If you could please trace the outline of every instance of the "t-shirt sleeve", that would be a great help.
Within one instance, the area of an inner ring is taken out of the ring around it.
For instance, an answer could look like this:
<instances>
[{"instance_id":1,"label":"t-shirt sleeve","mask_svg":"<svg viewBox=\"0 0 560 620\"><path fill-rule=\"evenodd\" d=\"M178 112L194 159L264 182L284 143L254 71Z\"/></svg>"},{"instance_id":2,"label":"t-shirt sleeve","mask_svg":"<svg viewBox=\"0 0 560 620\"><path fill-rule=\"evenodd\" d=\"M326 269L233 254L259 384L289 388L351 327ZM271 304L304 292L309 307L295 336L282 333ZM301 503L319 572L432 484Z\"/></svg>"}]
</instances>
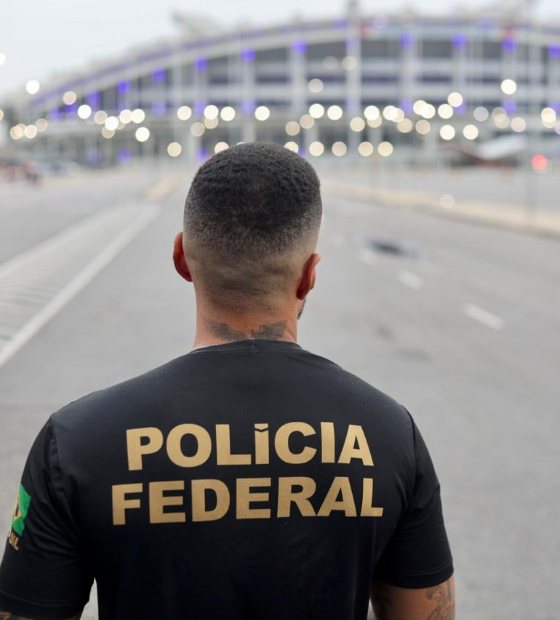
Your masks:
<instances>
[{"instance_id":1,"label":"t-shirt sleeve","mask_svg":"<svg viewBox=\"0 0 560 620\"><path fill-rule=\"evenodd\" d=\"M440 492L440 484L426 445L414 421L411 416L413 436L415 470L414 481L408 503L400 518L392 537L385 548L375 570L374 577L391 585L406 588L429 588L446 581L454 574L453 561L444 522Z\"/></svg>"},{"instance_id":2,"label":"t-shirt sleeve","mask_svg":"<svg viewBox=\"0 0 560 620\"><path fill-rule=\"evenodd\" d=\"M15 504L12 524L8 537L0 570L0 609L25 617L41 619L65 619L78 614L88 601L93 580L82 557L79 528L72 514L65 491L58 458L56 438L52 422L50 418L39 433L30 451L24 469Z\"/></svg>"}]
</instances>

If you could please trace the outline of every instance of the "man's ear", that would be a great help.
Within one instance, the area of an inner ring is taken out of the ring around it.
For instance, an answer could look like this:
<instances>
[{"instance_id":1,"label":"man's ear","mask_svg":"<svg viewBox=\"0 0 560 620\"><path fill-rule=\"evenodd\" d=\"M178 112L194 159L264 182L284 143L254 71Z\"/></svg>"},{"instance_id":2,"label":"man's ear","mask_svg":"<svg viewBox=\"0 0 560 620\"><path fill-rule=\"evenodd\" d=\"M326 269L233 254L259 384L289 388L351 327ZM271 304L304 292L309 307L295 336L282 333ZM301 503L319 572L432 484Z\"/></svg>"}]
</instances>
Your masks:
<instances>
[{"instance_id":1,"label":"man's ear","mask_svg":"<svg viewBox=\"0 0 560 620\"><path fill-rule=\"evenodd\" d=\"M314 288L316 277L316 265L320 262L321 258L320 254L314 253L310 257L305 264L302 273L302 278L297 290L297 298L300 300L304 300L309 292Z\"/></svg>"},{"instance_id":2,"label":"man's ear","mask_svg":"<svg viewBox=\"0 0 560 620\"><path fill-rule=\"evenodd\" d=\"M186 261L183 245L183 233L181 232L176 235L174 240L173 255L173 260L177 273L184 279L189 282L192 282L192 277Z\"/></svg>"}]
</instances>

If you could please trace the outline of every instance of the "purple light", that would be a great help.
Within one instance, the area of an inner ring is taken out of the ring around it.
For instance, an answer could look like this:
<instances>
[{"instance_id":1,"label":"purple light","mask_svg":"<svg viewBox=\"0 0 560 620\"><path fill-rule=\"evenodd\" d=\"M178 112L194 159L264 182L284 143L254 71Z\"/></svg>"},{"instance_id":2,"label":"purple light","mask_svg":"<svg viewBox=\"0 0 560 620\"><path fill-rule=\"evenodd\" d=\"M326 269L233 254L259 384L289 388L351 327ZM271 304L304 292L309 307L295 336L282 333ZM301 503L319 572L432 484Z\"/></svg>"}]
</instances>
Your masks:
<instances>
[{"instance_id":1,"label":"purple light","mask_svg":"<svg viewBox=\"0 0 560 620\"><path fill-rule=\"evenodd\" d=\"M77 103L72 103L74 104L66 105L65 108L66 114L70 116L71 115L75 115L77 112L77 107L78 109Z\"/></svg>"},{"instance_id":2,"label":"purple light","mask_svg":"<svg viewBox=\"0 0 560 620\"><path fill-rule=\"evenodd\" d=\"M560 44L551 44L548 49L550 57L555 58L560 58Z\"/></svg>"},{"instance_id":3,"label":"purple light","mask_svg":"<svg viewBox=\"0 0 560 620\"><path fill-rule=\"evenodd\" d=\"M503 108L508 115L513 115L516 113L517 109L517 105L514 101L508 100L503 103Z\"/></svg>"},{"instance_id":4,"label":"purple light","mask_svg":"<svg viewBox=\"0 0 560 620\"><path fill-rule=\"evenodd\" d=\"M117 158L119 163L124 163L129 162L132 158L132 154L130 150L128 149L122 149L118 151L118 156Z\"/></svg>"},{"instance_id":5,"label":"purple light","mask_svg":"<svg viewBox=\"0 0 560 620\"><path fill-rule=\"evenodd\" d=\"M457 48L463 48L467 46L468 40L467 36L463 33L456 33L452 38L452 42L454 47Z\"/></svg>"},{"instance_id":6,"label":"purple light","mask_svg":"<svg viewBox=\"0 0 560 620\"><path fill-rule=\"evenodd\" d=\"M512 52L516 50L517 48L517 44L516 40L512 37L507 37L502 40L502 47L504 51L508 52Z\"/></svg>"},{"instance_id":7,"label":"purple light","mask_svg":"<svg viewBox=\"0 0 560 620\"><path fill-rule=\"evenodd\" d=\"M550 101L548 107L552 108L553 109L558 113L560 113L560 102L556 101Z\"/></svg>"},{"instance_id":8,"label":"purple light","mask_svg":"<svg viewBox=\"0 0 560 620\"><path fill-rule=\"evenodd\" d=\"M254 60L256 55L255 49L253 48L244 48L241 53L242 60L246 62L249 62Z\"/></svg>"},{"instance_id":9,"label":"purple light","mask_svg":"<svg viewBox=\"0 0 560 620\"><path fill-rule=\"evenodd\" d=\"M202 163L208 159L209 155L209 154L208 150L204 149L199 149L197 152L196 158L199 163Z\"/></svg>"},{"instance_id":10,"label":"purple light","mask_svg":"<svg viewBox=\"0 0 560 620\"><path fill-rule=\"evenodd\" d=\"M245 100L242 104L242 110L244 114L249 115L253 114L256 108L255 100L253 99L248 99L250 100Z\"/></svg>"},{"instance_id":11,"label":"purple light","mask_svg":"<svg viewBox=\"0 0 560 620\"><path fill-rule=\"evenodd\" d=\"M152 81L155 82L162 82L165 80L166 74L166 70L163 68L157 68L159 69L155 69L152 73Z\"/></svg>"},{"instance_id":12,"label":"purple light","mask_svg":"<svg viewBox=\"0 0 560 620\"><path fill-rule=\"evenodd\" d=\"M53 121L58 121L62 118L62 114L60 110L58 108L51 110L49 113L49 119Z\"/></svg>"},{"instance_id":13,"label":"purple light","mask_svg":"<svg viewBox=\"0 0 560 620\"><path fill-rule=\"evenodd\" d=\"M358 36L349 36L347 40L347 45L349 49L353 51L357 49L359 47L360 39Z\"/></svg>"},{"instance_id":14,"label":"purple light","mask_svg":"<svg viewBox=\"0 0 560 620\"><path fill-rule=\"evenodd\" d=\"M123 80L117 83L117 91L121 94L127 93L130 89L130 82L127 80Z\"/></svg>"},{"instance_id":15,"label":"purple light","mask_svg":"<svg viewBox=\"0 0 560 620\"><path fill-rule=\"evenodd\" d=\"M455 114L460 115L464 115L467 111L467 105L464 101L461 105L455 108Z\"/></svg>"},{"instance_id":16,"label":"purple light","mask_svg":"<svg viewBox=\"0 0 560 620\"><path fill-rule=\"evenodd\" d=\"M403 99L400 103L400 107L405 113L406 114L411 114L413 111L413 103L411 100L407 99Z\"/></svg>"},{"instance_id":17,"label":"purple light","mask_svg":"<svg viewBox=\"0 0 560 620\"><path fill-rule=\"evenodd\" d=\"M152 113L156 116L164 116L167 112L167 107L166 103L162 102L155 102L152 106Z\"/></svg>"},{"instance_id":18,"label":"purple light","mask_svg":"<svg viewBox=\"0 0 560 620\"><path fill-rule=\"evenodd\" d=\"M207 102L203 101L197 101L196 103L195 101L194 109L195 115L201 116L204 112L205 109L207 105Z\"/></svg>"},{"instance_id":19,"label":"purple light","mask_svg":"<svg viewBox=\"0 0 560 620\"><path fill-rule=\"evenodd\" d=\"M298 146L298 154L304 157L308 154L307 153L306 149L300 146L299 148Z\"/></svg>"},{"instance_id":20,"label":"purple light","mask_svg":"<svg viewBox=\"0 0 560 620\"><path fill-rule=\"evenodd\" d=\"M293 41L292 48L295 53L301 54L305 53L307 49L307 45L306 41L302 40Z\"/></svg>"},{"instance_id":21,"label":"purple light","mask_svg":"<svg viewBox=\"0 0 560 620\"><path fill-rule=\"evenodd\" d=\"M97 107L99 104L101 100L101 95L99 92L95 91L90 93L86 96L86 100L89 105L93 108Z\"/></svg>"},{"instance_id":22,"label":"purple light","mask_svg":"<svg viewBox=\"0 0 560 620\"><path fill-rule=\"evenodd\" d=\"M346 19L340 19L336 21L335 20L334 27L336 29L346 29L348 26L348 20Z\"/></svg>"},{"instance_id":23,"label":"purple light","mask_svg":"<svg viewBox=\"0 0 560 620\"><path fill-rule=\"evenodd\" d=\"M202 57L195 59L194 66L197 71L205 71L208 66L208 62L207 58Z\"/></svg>"},{"instance_id":24,"label":"purple light","mask_svg":"<svg viewBox=\"0 0 560 620\"><path fill-rule=\"evenodd\" d=\"M404 48L408 48L412 46L414 42L414 36L410 33L404 33L401 37L401 46Z\"/></svg>"}]
</instances>

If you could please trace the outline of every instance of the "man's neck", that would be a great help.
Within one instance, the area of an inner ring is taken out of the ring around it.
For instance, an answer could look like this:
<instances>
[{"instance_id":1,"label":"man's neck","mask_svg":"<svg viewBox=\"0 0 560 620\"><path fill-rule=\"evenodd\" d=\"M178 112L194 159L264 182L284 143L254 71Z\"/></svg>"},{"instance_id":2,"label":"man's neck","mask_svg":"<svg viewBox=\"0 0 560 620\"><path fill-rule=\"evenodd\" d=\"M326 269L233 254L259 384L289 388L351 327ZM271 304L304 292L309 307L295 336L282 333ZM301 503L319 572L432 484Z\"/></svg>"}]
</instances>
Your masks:
<instances>
[{"instance_id":1,"label":"man's neck","mask_svg":"<svg viewBox=\"0 0 560 620\"><path fill-rule=\"evenodd\" d=\"M285 316L268 317L243 315L234 316L221 313L212 313L197 309L197 318L196 333L193 348L222 344L251 339L297 342L297 318Z\"/></svg>"}]
</instances>

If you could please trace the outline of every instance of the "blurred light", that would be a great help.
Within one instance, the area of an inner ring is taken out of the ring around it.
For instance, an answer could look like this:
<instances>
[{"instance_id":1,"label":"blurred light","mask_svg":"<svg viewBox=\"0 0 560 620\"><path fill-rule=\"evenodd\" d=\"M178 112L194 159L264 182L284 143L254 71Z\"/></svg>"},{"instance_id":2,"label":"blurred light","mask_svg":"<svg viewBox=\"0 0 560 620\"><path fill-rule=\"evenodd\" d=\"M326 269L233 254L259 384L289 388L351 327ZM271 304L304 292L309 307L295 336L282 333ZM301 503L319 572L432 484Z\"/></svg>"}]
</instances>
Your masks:
<instances>
[{"instance_id":1,"label":"blurred light","mask_svg":"<svg viewBox=\"0 0 560 620\"><path fill-rule=\"evenodd\" d=\"M451 140L455 137L456 133L456 132L453 126L449 125L445 125L441 127L440 131L440 135L442 139L447 141Z\"/></svg>"},{"instance_id":2,"label":"blurred light","mask_svg":"<svg viewBox=\"0 0 560 620\"><path fill-rule=\"evenodd\" d=\"M403 118L397 125L397 129L402 133L410 133L413 129L413 123L410 119L406 118Z\"/></svg>"},{"instance_id":3,"label":"blurred light","mask_svg":"<svg viewBox=\"0 0 560 620\"><path fill-rule=\"evenodd\" d=\"M25 128L24 133L25 137L29 139L33 139L37 134L37 129L34 125L30 125Z\"/></svg>"},{"instance_id":4,"label":"blurred light","mask_svg":"<svg viewBox=\"0 0 560 620\"><path fill-rule=\"evenodd\" d=\"M391 105L387 106L383 109L383 117L387 120L392 121L396 121L398 117L398 111L396 107Z\"/></svg>"},{"instance_id":5,"label":"blurred light","mask_svg":"<svg viewBox=\"0 0 560 620\"><path fill-rule=\"evenodd\" d=\"M317 103L310 105L309 112L310 114L313 118L318 119L323 117L325 113L325 109L324 106L318 103Z\"/></svg>"},{"instance_id":6,"label":"blurred light","mask_svg":"<svg viewBox=\"0 0 560 620\"><path fill-rule=\"evenodd\" d=\"M467 46L468 40L467 36L465 34L461 33L456 33L452 38L452 43L455 48L463 48Z\"/></svg>"},{"instance_id":7,"label":"blurred light","mask_svg":"<svg viewBox=\"0 0 560 620\"><path fill-rule=\"evenodd\" d=\"M386 142L381 142L378 147L378 151L381 156L384 157L388 157L392 155L394 150L394 149L393 145L389 142L385 141Z\"/></svg>"},{"instance_id":8,"label":"blurred light","mask_svg":"<svg viewBox=\"0 0 560 620\"><path fill-rule=\"evenodd\" d=\"M364 116L365 116L367 120L375 120L379 118L380 116L380 112L378 108L378 107L372 105L365 108L364 112Z\"/></svg>"},{"instance_id":9,"label":"blurred light","mask_svg":"<svg viewBox=\"0 0 560 620\"><path fill-rule=\"evenodd\" d=\"M360 132L364 130L366 126L366 124L363 118L359 117L356 117L351 120L350 125L351 130L355 132Z\"/></svg>"},{"instance_id":10,"label":"blurred light","mask_svg":"<svg viewBox=\"0 0 560 620\"><path fill-rule=\"evenodd\" d=\"M425 105L426 107L426 102L423 100L416 100L413 105L413 109L414 113L420 116L422 115Z\"/></svg>"},{"instance_id":11,"label":"blurred light","mask_svg":"<svg viewBox=\"0 0 560 620\"><path fill-rule=\"evenodd\" d=\"M168 145L167 150L168 155L172 157L177 157L181 154L182 150L182 146L177 142L173 142Z\"/></svg>"},{"instance_id":12,"label":"blurred light","mask_svg":"<svg viewBox=\"0 0 560 620\"><path fill-rule=\"evenodd\" d=\"M186 121L190 119L192 115L192 111L190 107L185 105L180 107L179 107L177 111L177 117L182 121Z\"/></svg>"},{"instance_id":13,"label":"blurred light","mask_svg":"<svg viewBox=\"0 0 560 620\"><path fill-rule=\"evenodd\" d=\"M120 112L119 117L120 122L124 124L129 124L132 120L132 111L128 109L125 109Z\"/></svg>"},{"instance_id":14,"label":"blurred light","mask_svg":"<svg viewBox=\"0 0 560 620\"><path fill-rule=\"evenodd\" d=\"M78 115L80 119L84 120L88 119L91 115L92 111L91 107L87 104L84 104L78 107Z\"/></svg>"},{"instance_id":15,"label":"blurred light","mask_svg":"<svg viewBox=\"0 0 560 620\"><path fill-rule=\"evenodd\" d=\"M119 122L119 120L114 116L110 116L105 120L105 125L106 129L110 131L113 130L113 131L117 129Z\"/></svg>"},{"instance_id":16,"label":"blurred light","mask_svg":"<svg viewBox=\"0 0 560 620\"><path fill-rule=\"evenodd\" d=\"M543 171L547 169L549 164L548 158L543 154L536 154L532 159L532 164L533 168L537 171Z\"/></svg>"},{"instance_id":17,"label":"blurred light","mask_svg":"<svg viewBox=\"0 0 560 620\"><path fill-rule=\"evenodd\" d=\"M0 53L0 66L2 66L6 61L6 55L2 53Z\"/></svg>"},{"instance_id":18,"label":"blurred light","mask_svg":"<svg viewBox=\"0 0 560 620\"><path fill-rule=\"evenodd\" d=\"M323 59L323 66L328 70L335 70L338 66L338 60L336 57L332 56L328 56Z\"/></svg>"},{"instance_id":19,"label":"blurred light","mask_svg":"<svg viewBox=\"0 0 560 620\"><path fill-rule=\"evenodd\" d=\"M357 60L355 57L351 56L346 56L342 61L342 65L345 70L349 71L354 70L357 66Z\"/></svg>"},{"instance_id":20,"label":"blurred light","mask_svg":"<svg viewBox=\"0 0 560 620\"><path fill-rule=\"evenodd\" d=\"M121 130L126 126L125 123L124 123L118 119L118 121L117 130Z\"/></svg>"},{"instance_id":21,"label":"blurred light","mask_svg":"<svg viewBox=\"0 0 560 620\"><path fill-rule=\"evenodd\" d=\"M208 66L208 61L205 57L200 57L195 60L194 65L195 69L200 72L205 71Z\"/></svg>"},{"instance_id":22,"label":"blurred light","mask_svg":"<svg viewBox=\"0 0 560 620\"><path fill-rule=\"evenodd\" d=\"M506 114L510 116L516 113L517 109L517 105L515 101L505 101L503 105L504 110Z\"/></svg>"},{"instance_id":23,"label":"blurred light","mask_svg":"<svg viewBox=\"0 0 560 620\"><path fill-rule=\"evenodd\" d=\"M119 149L117 159L119 163L125 163L131 160L132 158L132 154L130 150L128 149Z\"/></svg>"},{"instance_id":24,"label":"blurred light","mask_svg":"<svg viewBox=\"0 0 560 620\"><path fill-rule=\"evenodd\" d=\"M293 51L296 53L300 54L304 54L306 51L307 47L307 43L303 40L298 40L293 42L292 47Z\"/></svg>"},{"instance_id":25,"label":"blurred light","mask_svg":"<svg viewBox=\"0 0 560 620\"><path fill-rule=\"evenodd\" d=\"M401 46L404 48L408 48L412 46L414 42L414 36L410 33L403 33L401 37Z\"/></svg>"},{"instance_id":26,"label":"blurred light","mask_svg":"<svg viewBox=\"0 0 560 620\"><path fill-rule=\"evenodd\" d=\"M139 124L143 122L145 119L145 113L142 109L138 108L132 111L132 120L135 124Z\"/></svg>"},{"instance_id":27,"label":"blurred light","mask_svg":"<svg viewBox=\"0 0 560 620\"><path fill-rule=\"evenodd\" d=\"M509 52L513 52L517 48L517 44L516 40L512 37L507 37L503 39L502 44L503 50Z\"/></svg>"},{"instance_id":28,"label":"blurred light","mask_svg":"<svg viewBox=\"0 0 560 620\"><path fill-rule=\"evenodd\" d=\"M256 108L255 113L255 118L260 121L266 121L270 116L270 111L268 107L266 106L260 106Z\"/></svg>"},{"instance_id":29,"label":"blurred light","mask_svg":"<svg viewBox=\"0 0 560 620\"><path fill-rule=\"evenodd\" d=\"M10 135L12 139L16 140L20 139L23 135L24 134L24 130L19 126L15 126L10 129Z\"/></svg>"},{"instance_id":30,"label":"blurred light","mask_svg":"<svg viewBox=\"0 0 560 620\"><path fill-rule=\"evenodd\" d=\"M103 137L107 139L111 139L115 134L115 131L107 128L108 127L103 127L101 132Z\"/></svg>"},{"instance_id":31,"label":"blurred light","mask_svg":"<svg viewBox=\"0 0 560 620\"><path fill-rule=\"evenodd\" d=\"M99 92L95 91L90 93L86 96L86 100L89 105L93 108L99 105L99 104L101 100L101 95Z\"/></svg>"},{"instance_id":32,"label":"blurred light","mask_svg":"<svg viewBox=\"0 0 560 620\"><path fill-rule=\"evenodd\" d=\"M426 119L431 119L435 117L436 113L436 108L432 104L426 103L423 108L422 111L422 116Z\"/></svg>"},{"instance_id":33,"label":"blurred light","mask_svg":"<svg viewBox=\"0 0 560 620\"><path fill-rule=\"evenodd\" d=\"M37 93L40 89L40 83L36 80L29 80L26 84L26 90L28 94L33 95Z\"/></svg>"},{"instance_id":34,"label":"blurred light","mask_svg":"<svg viewBox=\"0 0 560 620\"><path fill-rule=\"evenodd\" d=\"M550 57L555 58L560 58L560 44L551 44L548 49L548 50Z\"/></svg>"},{"instance_id":35,"label":"blurred light","mask_svg":"<svg viewBox=\"0 0 560 620\"><path fill-rule=\"evenodd\" d=\"M48 123L47 119L43 118L39 118L36 122L35 125L38 131L42 133L43 132L48 128ZM0 119L1 121L1 117L0 115Z\"/></svg>"},{"instance_id":36,"label":"blurred light","mask_svg":"<svg viewBox=\"0 0 560 620\"><path fill-rule=\"evenodd\" d=\"M501 84L501 91L507 95L513 95L517 90L517 83L512 79L505 79Z\"/></svg>"},{"instance_id":37,"label":"blurred light","mask_svg":"<svg viewBox=\"0 0 560 620\"><path fill-rule=\"evenodd\" d=\"M314 118L310 115L305 115L301 116L299 123L303 129L310 129L314 126L315 122Z\"/></svg>"},{"instance_id":38,"label":"blurred light","mask_svg":"<svg viewBox=\"0 0 560 620\"><path fill-rule=\"evenodd\" d=\"M220 115L222 119L226 122L230 122L230 121L234 120L235 116L236 116L236 112L234 108L230 106L225 106L221 111Z\"/></svg>"},{"instance_id":39,"label":"blurred light","mask_svg":"<svg viewBox=\"0 0 560 620\"><path fill-rule=\"evenodd\" d=\"M484 107L480 106L475 109L473 114L475 119L480 122L485 122L489 117L489 113L487 109Z\"/></svg>"},{"instance_id":40,"label":"blurred light","mask_svg":"<svg viewBox=\"0 0 560 620\"><path fill-rule=\"evenodd\" d=\"M300 132L300 124L295 121L291 121L286 124L285 130L287 134L291 136L295 136L299 134Z\"/></svg>"},{"instance_id":41,"label":"blurred light","mask_svg":"<svg viewBox=\"0 0 560 620\"><path fill-rule=\"evenodd\" d=\"M452 92L448 97L448 102L453 108L457 108L463 105L464 101L463 97L460 93L456 92Z\"/></svg>"},{"instance_id":42,"label":"blurred light","mask_svg":"<svg viewBox=\"0 0 560 620\"><path fill-rule=\"evenodd\" d=\"M105 122L108 116L106 112L102 110L96 112L94 116L94 120L96 124L103 125Z\"/></svg>"},{"instance_id":43,"label":"blurred light","mask_svg":"<svg viewBox=\"0 0 560 620\"><path fill-rule=\"evenodd\" d=\"M162 82L165 80L166 74L166 69L164 68L158 68L152 71L152 81L155 82Z\"/></svg>"},{"instance_id":44,"label":"blurred light","mask_svg":"<svg viewBox=\"0 0 560 620\"><path fill-rule=\"evenodd\" d=\"M524 132L526 129L526 120L521 117L514 117L516 118L512 119L511 126L513 131L519 133Z\"/></svg>"},{"instance_id":45,"label":"blurred light","mask_svg":"<svg viewBox=\"0 0 560 620\"><path fill-rule=\"evenodd\" d=\"M399 109L398 107L394 109L396 110L394 121L395 122L397 123L405 119L405 115L404 111L400 108Z\"/></svg>"},{"instance_id":46,"label":"blurred light","mask_svg":"<svg viewBox=\"0 0 560 620\"><path fill-rule=\"evenodd\" d=\"M250 62L254 60L256 56L256 52L254 48L244 48L241 53L241 57L243 61L248 62Z\"/></svg>"},{"instance_id":47,"label":"blurred light","mask_svg":"<svg viewBox=\"0 0 560 620\"><path fill-rule=\"evenodd\" d=\"M217 119L219 114L219 110L217 106L213 105L209 105L205 107L204 112L204 117L207 119L212 120Z\"/></svg>"},{"instance_id":48,"label":"blurred light","mask_svg":"<svg viewBox=\"0 0 560 620\"><path fill-rule=\"evenodd\" d=\"M315 93L319 93L323 90L324 86L323 81L317 78L313 78L315 79L310 80L308 86L310 92Z\"/></svg>"},{"instance_id":49,"label":"blurred light","mask_svg":"<svg viewBox=\"0 0 560 620\"><path fill-rule=\"evenodd\" d=\"M193 123L193 124L190 129L191 133L194 137L199 137L203 135L205 131L205 127L202 123L198 122Z\"/></svg>"},{"instance_id":50,"label":"blurred light","mask_svg":"<svg viewBox=\"0 0 560 620\"><path fill-rule=\"evenodd\" d=\"M156 116L162 116L166 115L167 111L167 104L164 102L158 101L160 102L154 102L152 105L152 113Z\"/></svg>"},{"instance_id":51,"label":"blurred light","mask_svg":"<svg viewBox=\"0 0 560 620\"><path fill-rule=\"evenodd\" d=\"M0 109L0 120L1 122L4 116L4 114L3 110Z\"/></svg>"},{"instance_id":52,"label":"blurred light","mask_svg":"<svg viewBox=\"0 0 560 620\"><path fill-rule=\"evenodd\" d=\"M343 115L343 111L341 107L337 105L333 105L329 107L327 111L327 115L329 119L335 121L341 119Z\"/></svg>"},{"instance_id":53,"label":"blurred light","mask_svg":"<svg viewBox=\"0 0 560 620\"><path fill-rule=\"evenodd\" d=\"M503 114L495 117L495 123L498 128L502 129L506 129L510 126L511 122L510 118L505 114Z\"/></svg>"},{"instance_id":54,"label":"blurred light","mask_svg":"<svg viewBox=\"0 0 560 620\"><path fill-rule=\"evenodd\" d=\"M62 99L65 105L71 105L76 102L77 98L77 94L73 91L68 91L63 94Z\"/></svg>"},{"instance_id":55,"label":"blurred light","mask_svg":"<svg viewBox=\"0 0 560 620\"><path fill-rule=\"evenodd\" d=\"M217 153L228 149L229 147L229 145L225 142L222 141L217 143L214 148L214 152Z\"/></svg>"},{"instance_id":56,"label":"blurred light","mask_svg":"<svg viewBox=\"0 0 560 620\"><path fill-rule=\"evenodd\" d=\"M381 116L376 117L378 118L372 119L368 119L367 122L368 126L372 128L377 128L381 126L383 122L383 120Z\"/></svg>"},{"instance_id":57,"label":"blurred light","mask_svg":"<svg viewBox=\"0 0 560 620\"><path fill-rule=\"evenodd\" d=\"M440 201L440 206L444 208L449 209L454 207L456 203L454 196L449 194L446 194L441 196Z\"/></svg>"},{"instance_id":58,"label":"blurred light","mask_svg":"<svg viewBox=\"0 0 560 620\"><path fill-rule=\"evenodd\" d=\"M150 132L148 128L144 127L141 127L136 130L135 135L137 141L142 143L147 141L150 137Z\"/></svg>"},{"instance_id":59,"label":"blurred light","mask_svg":"<svg viewBox=\"0 0 560 620\"><path fill-rule=\"evenodd\" d=\"M546 127L551 128L556 124L557 119L557 115L556 111L552 108L549 107L542 110L541 115L542 122Z\"/></svg>"},{"instance_id":60,"label":"blurred light","mask_svg":"<svg viewBox=\"0 0 560 620\"><path fill-rule=\"evenodd\" d=\"M463 136L468 140L473 140L477 139L479 135L479 131L477 127L473 124L469 124L464 127L463 132Z\"/></svg>"},{"instance_id":61,"label":"blurred light","mask_svg":"<svg viewBox=\"0 0 560 620\"><path fill-rule=\"evenodd\" d=\"M454 111L452 106L448 104L443 104L439 106L438 111L439 116L443 119L449 119L453 117Z\"/></svg>"},{"instance_id":62,"label":"blurred light","mask_svg":"<svg viewBox=\"0 0 560 620\"><path fill-rule=\"evenodd\" d=\"M367 142L363 142L359 145L358 150L359 154L365 157L367 157L371 156L374 152L374 147L372 143L365 141Z\"/></svg>"},{"instance_id":63,"label":"blurred light","mask_svg":"<svg viewBox=\"0 0 560 620\"><path fill-rule=\"evenodd\" d=\"M117 90L120 94L124 94L128 92L130 89L130 81L126 80L122 80L117 83Z\"/></svg>"},{"instance_id":64,"label":"blurred light","mask_svg":"<svg viewBox=\"0 0 560 620\"><path fill-rule=\"evenodd\" d=\"M324 152L324 146L321 142L315 141L310 144L309 149L309 153L313 156L317 157L321 156Z\"/></svg>"},{"instance_id":65,"label":"blurred light","mask_svg":"<svg viewBox=\"0 0 560 620\"><path fill-rule=\"evenodd\" d=\"M339 157L344 156L347 152L347 147L345 143L340 141L338 141L333 144L332 148L332 152L335 156Z\"/></svg>"},{"instance_id":66,"label":"blurred light","mask_svg":"<svg viewBox=\"0 0 560 620\"><path fill-rule=\"evenodd\" d=\"M284 145L286 149L287 149L293 152L298 153L299 151L299 147L297 143L292 141L289 141Z\"/></svg>"},{"instance_id":67,"label":"blurred light","mask_svg":"<svg viewBox=\"0 0 560 620\"><path fill-rule=\"evenodd\" d=\"M220 119L216 118L211 119L205 118L203 121L204 126L208 129L215 129L219 124L219 120Z\"/></svg>"}]
</instances>

